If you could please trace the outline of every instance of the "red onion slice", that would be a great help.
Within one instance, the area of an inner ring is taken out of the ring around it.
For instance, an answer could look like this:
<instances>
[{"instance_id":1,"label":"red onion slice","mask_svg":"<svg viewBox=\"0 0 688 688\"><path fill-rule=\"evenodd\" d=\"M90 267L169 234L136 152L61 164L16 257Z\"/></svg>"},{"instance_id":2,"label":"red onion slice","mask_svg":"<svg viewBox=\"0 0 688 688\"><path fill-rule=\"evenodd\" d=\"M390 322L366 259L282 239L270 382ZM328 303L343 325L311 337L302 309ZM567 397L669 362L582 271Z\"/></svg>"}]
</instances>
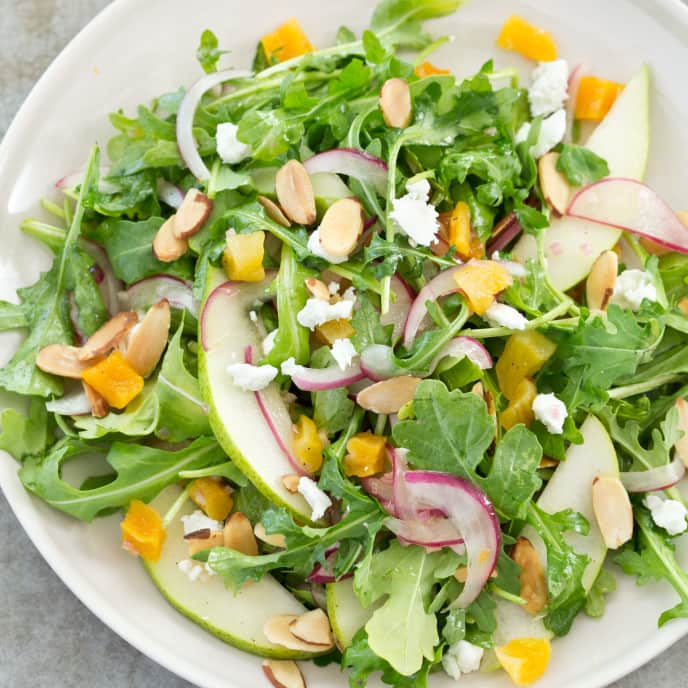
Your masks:
<instances>
[{"instance_id":1,"label":"red onion slice","mask_svg":"<svg viewBox=\"0 0 688 688\"><path fill-rule=\"evenodd\" d=\"M566 214L570 216L582 219L602 225L614 227L649 239L680 253L688 253L688 229L664 200L654 191L639 181L631 179L609 177L592 184L579 191L572 199Z\"/></svg>"},{"instance_id":2,"label":"red onion slice","mask_svg":"<svg viewBox=\"0 0 688 688\"><path fill-rule=\"evenodd\" d=\"M363 379L364 375L358 363L354 363L344 370L335 365L322 369L316 369L299 365L295 365L291 377L293 384L303 391L324 391L348 386Z\"/></svg>"},{"instance_id":3,"label":"red onion slice","mask_svg":"<svg viewBox=\"0 0 688 688\"><path fill-rule=\"evenodd\" d=\"M385 519L385 526L397 536L399 540L409 544L413 544L433 549L463 545L463 540L453 523L444 516L432 516L424 520L404 520L393 518Z\"/></svg>"},{"instance_id":4,"label":"red onion slice","mask_svg":"<svg viewBox=\"0 0 688 688\"><path fill-rule=\"evenodd\" d=\"M46 411L57 414L63 416L79 416L91 414L91 405L80 384L79 387L73 391L66 394L60 398L51 400L46 403Z\"/></svg>"},{"instance_id":5,"label":"red onion slice","mask_svg":"<svg viewBox=\"0 0 688 688\"><path fill-rule=\"evenodd\" d=\"M166 275L156 275L139 281L131 285L126 291L122 291L118 293L119 302L123 309L138 311L148 310L151 306L163 299L167 300L172 308L180 310L186 310L197 319L199 311L199 303L193 297L192 284L182 279Z\"/></svg>"},{"instance_id":6,"label":"red onion slice","mask_svg":"<svg viewBox=\"0 0 688 688\"><path fill-rule=\"evenodd\" d=\"M501 532L499 522L491 502L482 491L470 483L457 477L444 473L428 471L407 471L404 477L408 493L417 503L441 509L463 537L468 559L468 570L464 588L452 607L466 608L478 597L496 566L501 542Z\"/></svg>"},{"instance_id":7,"label":"red onion slice","mask_svg":"<svg viewBox=\"0 0 688 688\"><path fill-rule=\"evenodd\" d=\"M55 187L62 191L69 191L74 189L78 186L82 184L85 177L85 170L84 170L64 176L55 183ZM109 194L113 194L122 190L118 184L104 179L110 172L111 167L104 165L99 168L99 173L98 190L102 193Z\"/></svg>"},{"instance_id":8,"label":"red onion slice","mask_svg":"<svg viewBox=\"0 0 688 688\"><path fill-rule=\"evenodd\" d=\"M430 373L434 372L437 366L443 358L448 357L461 358L466 357L478 367L482 370L490 369L493 364L492 357L482 343L473 338L465 336L459 336L449 341L431 363Z\"/></svg>"},{"instance_id":9,"label":"red onion slice","mask_svg":"<svg viewBox=\"0 0 688 688\"><path fill-rule=\"evenodd\" d=\"M402 335L415 295L409 285L396 275L391 277L391 291L395 295L395 299L391 302L389 310L380 317L380 323L384 326L393 325L392 340L394 342Z\"/></svg>"},{"instance_id":10,"label":"red onion slice","mask_svg":"<svg viewBox=\"0 0 688 688\"><path fill-rule=\"evenodd\" d=\"M486 244L486 254L491 255L496 251L501 251L505 248L521 234L522 228L516 215L512 213L502 220L494 229L491 237Z\"/></svg>"},{"instance_id":11,"label":"red onion slice","mask_svg":"<svg viewBox=\"0 0 688 688\"><path fill-rule=\"evenodd\" d=\"M410 347L427 314L426 302L431 301L435 301L440 297L459 291L454 276L461 266L457 266L441 272L424 287L419 293L411 305L406 322L404 326L403 341L405 347Z\"/></svg>"},{"instance_id":12,"label":"red onion slice","mask_svg":"<svg viewBox=\"0 0 688 688\"><path fill-rule=\"evenodd\" d=\"M336 555L339 549L339 545L335 545L327 550L325 554L325 560L324 564L316 564L311 574L307 577L307 581L313 583L325 584L347 579L353 577L353 573L348 573L338 579L334 573L334 569L336 562Z\"/></svg>"},{"instance_id":13,"label":"red onion slice","mask_svg":"<svg viewBox=\"0 0 688 688\"><path fill-rule=\"evenodd\" d=\"M361 480L362 485L367 493L377 499L386 511L392 515L396 515L396 510L394 506L393 491L393 477L392 473L387 473L380 477L368 477Z\"/></svg>"},{"instance_id":14,"label":"red onion slice","mask_svg":"<svg viewBox=\"0 0 688 688\"><path fill-rule=\"evenodd\" d=\"M641 492L650 492L662 490L669 488L677 484L684 476L686 472L686 467L678 454L675 454L674 459L668 464L655 468L642 471L620 472L620 479L627 491L632 493Z\"/></svg>"},{"instance_id":15,"label":"red onion slice","mask_svg":"<svg viewBox=\"0 0 688 688\"><path fill-rule=\"evenodd\" d=\"M309 174L324 173L330 173L343 174L371 184L380 195L384 197L387 189L388 167L384 161L374 156L359 150L351 148L341 148L324 152L311 157L303 163L306 170Z\"/></svg>"},{"instance_id":16,"label":"red onion slice","mask_svg":"<svg viewBox=\"0 0 688 688\"><path fill-rule=\"evenodd\" d=\"M174 209L178 209L182 205L184 198L184 194L180 188L162 179L158 179L156 186L158 199Z\"/></svg>"},{"instance_id":17,"label":"red onion slice","mask_svg":"<svg viewBox=\"0 0 688 688\"><path fill-rule=\"evenodd\" d=\"M252 77L252 73L247 71L238 71L232 69L206 75L194 84L185 95L178 109L176 130L178 147L185 164L198 180L205 182L210 178L210 171L199 154L193 135L193 126L196 110L204 94L214 87L229 80Z\"/></svg>"}]
</instances>

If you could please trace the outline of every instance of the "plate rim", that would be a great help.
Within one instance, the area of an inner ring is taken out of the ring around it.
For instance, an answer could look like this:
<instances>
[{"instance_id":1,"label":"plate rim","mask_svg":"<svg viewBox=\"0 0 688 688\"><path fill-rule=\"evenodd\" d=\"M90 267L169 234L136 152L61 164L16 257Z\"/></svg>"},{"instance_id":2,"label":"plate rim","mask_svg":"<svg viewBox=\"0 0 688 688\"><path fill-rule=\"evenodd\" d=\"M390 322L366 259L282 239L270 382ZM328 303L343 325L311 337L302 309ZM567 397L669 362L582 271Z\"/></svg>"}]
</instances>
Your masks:
<instances>
[{"instance_id":1,"label":"plate rim","mask_svg":"<svg viewBox=\"0 0 688 688\"><path fill-rule=\"evenodd\" d=\"M211 676L198 675L201 668L196 666L193 673L186 663L153 639L145 640L143 636L137 635L126 615L91 586L85 577L73 574L63 562L64 558L56 546L42 534L39 522L31 511L23 505L11 485L6 485L0 473L0 487L14 515L41 556L61 581L80 602L105 625L136 650L177 676L200 688L218 688ZM78 31L50 63L31 89L12 119L0 144L0 171L5 166L21 130L23 122L52 80L53 76L91 34L136 5L137 0L113 0ZM652 637L639 643L625 656L598 670L594 676L571 680L565 688L601 688L628 675L658 656L688 633L688 619L660 628ZM688 6L681 0L652 0L653 4L688 31ZM647 9L644 0L630 0L635 4ZM224 684L229 688L241 688L232 682Z\"/></svg>"}]
</instances>

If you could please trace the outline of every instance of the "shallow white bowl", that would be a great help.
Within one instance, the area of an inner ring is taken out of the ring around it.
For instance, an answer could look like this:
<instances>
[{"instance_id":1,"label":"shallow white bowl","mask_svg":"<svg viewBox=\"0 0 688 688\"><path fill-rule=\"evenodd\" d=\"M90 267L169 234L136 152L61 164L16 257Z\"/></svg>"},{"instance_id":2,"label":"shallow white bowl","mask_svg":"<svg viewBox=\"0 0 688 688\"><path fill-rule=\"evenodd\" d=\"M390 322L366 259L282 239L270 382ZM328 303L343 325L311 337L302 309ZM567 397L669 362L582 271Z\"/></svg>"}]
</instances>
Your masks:
<instances>
[{"instance_id":1,"label":"shallow white bowl","mask_svg":"<svg viewBox=\"0 0 688 688\"><path fill-rule=\"evenodd\" d=\"M219 35L221 47L232 48L231 62L238 67L248 66L258 37L291 15L299 17L316 45L328 46L342 23L360 32L372 10L373 0L349 0L337 3L312 0L261 3L172 0L117 0L70 44L40 80L10 128L0 150L0 224L3 234L0 249L0 298L13 298L15 287L32 282L50 262L46 252L18 231L22 217L39 214L39 198L52 194L54 181L82 167L94 140L104 146L111 133L106 114L121 107L131 113L138 103L191 83L201 75L193 55L202 29L210 27ZM458 75L469 74L492 56L500 67L517 62L527 75L528 64L494 48L494 40L503 19L515 10L554 32L563 54L572 63L584 63L600 74L623 82L646 60L654 72L652 145L649 180L671 203L685 206L684 156L688 148L688 91L684 87L684 71L688 56L688 12L678 0L576 0L475 0L454 17L433 25L433 32L455 34L456 40L433 59L439 64L450 65ZM23 491L13 462L5 455L0 456L0 485L29 536L61 579L96 615L131 644L173 672L204 688L252 688L266 684L258 659L227 646L182 617L163 600L137 561L121 553L116 516L88 526L55 512ZM578 619L570 635L555 643L552 662L540 688L598 688L647 662L688 631L688 621L672 622L659 631L655 623L659 613L676 603L674 592L665 583L641 588L619 573L620 584L602 620ZM347 684L337 668L304 667L309 688ZM473 675L461 680L468 686L509 686L506 677ZM0 365L8 359L18 337L12 334L0 336ZM440 674L431 680L434 687L454 685Z\"/></svg>"}]
</instances>

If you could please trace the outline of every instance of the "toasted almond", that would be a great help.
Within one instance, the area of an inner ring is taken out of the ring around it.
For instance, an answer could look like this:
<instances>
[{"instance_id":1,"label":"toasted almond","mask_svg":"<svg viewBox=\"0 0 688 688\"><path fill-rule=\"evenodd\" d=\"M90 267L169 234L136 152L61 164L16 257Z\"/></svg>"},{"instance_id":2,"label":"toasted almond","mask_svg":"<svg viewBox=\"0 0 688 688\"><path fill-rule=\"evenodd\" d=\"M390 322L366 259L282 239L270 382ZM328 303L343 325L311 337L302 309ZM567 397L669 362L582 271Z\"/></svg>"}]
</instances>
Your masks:
<instances>
[{"instance_id":1,"label":"toasted almond","mask_svg":"<svg viewBox=\"0 0 688 688\"><path fill-rule=\"evenodd\" d=\"M306 688L305 680L297 664L291 660L281 660L265 659L262 664L262 668L265 675L272 685L276 688Z\"/></svg>"},{"instance_id":2,"label":"toasted almond","mask_svg":"<svg viewBox=\"0 0 688 688\"><path fill-rule=\"evenodd\" d=\"M488 413L495 421L497 417L496 406L492 392L488 390L485 390L484 397L487 407Z\"/></svg>"},{"instance_id":3,"label":"toasted almond","mask_svg":"<svg viewBox=\"0 0 688 688\"><path fill-rule=\"evenodd\" d=\"M539 466L540 469L544 469L549 468L556 467L559 465L559 461L546 456L543 456L540 461Z\"/></svg>"},{"instance_id":4,"label":"toasted almond","mask_svg":"<svg viewBox=\"0 0 688 688\"><path fill-rule=\"evenodd\" d=\"M68 378L80 379L82 372L92 365L94 361L86 362L80 360L79 356L81 352L79 348L62 344L53 344L41 349L37 356L36 363L38 368L47 373Z\"/></svg>"},{"instance_id":5,"label":"toasted almond","mask_svg":"<svg viewBox=\"0 0 688 688\"><path fill-rule=\"evenodd\" d=\"M605 543L609 549L616 549L631 539L633 532L633 512L628 493L619 479L611 476L599 476L594 479L592 486L592 499L594 513Z\"/></svg>"},{"instance_id":6,"label":"toasted almond","mask_svg":"<svg viewBox=\"0 0 688 688\"><path fill-rule=\"evenodd\" d=\"M595 261L586 282L586 295L588 307L592 310L606 310L613 295L618 271L618 256L613 250L609 250L602 253Z\"/></svg>"},{"instance_id":7,"label":"toasted almond","mask_svg":"<svg viewBox=\"0 0 688 688\"><path fill-rule=\"evenodd\" d=\"M174 233L175 215L166 220L158 231L153 241L152 247L154 255L159 261L167 263L176 261L184 255L188 249L188 243L186 239L178 239Z\"/></svg>"},{"instance_id":8,"label":"toasted almond","mask_svg":"<svg viewBox=\"0 0 688 688\"><path fill-rule=\"evenodd\" d=\"M678 412L678 429L685 434L675 443L674 447L676 451L686 467L688 467L688 404L682 396L676 399L675 405Z\"/></svg>"},{"instance_id":9,"label":"toasted almond","mask_svg":"<svg viewBox=\"0 0 688 688\"><path fill-rule=\"evenodd\" d=\"M677 306L680 311L685 315L688 316L688 297L684 297L678 302Z\"/></svg>"},{"instance_id":10,"label":"toasted almond","mask_svg":"<svg viewBox=\"0 0 688 688\"><path fill-rule=\"evenodd\" d=\"M341 257L347 256L354 250L363 231L363 210L361 205L357 200L350 198L343 198L333 203L328 209L323 217L319 230L320 243L325 252L331 255Z\"/></svg>"},{"instance_id":11,"label":"toasted almond","mask_svg":"<svg viewBox=\"0 0 688 688\"><path fill-rule=\"evenodd\" d=\"M260 195L257 198L258 202L262 205L265 210L268 217L277 223L287 228L291 226L291 223L279 206L270 199L264 196Z\"/></svg>"},{"instance_id":12,"label":"toasted almond","mask_svg":"<svg viewBox=\"0 0 688 688\"><path fill-rule=\"evenodd\" d=\"M380 94L380 107L384 120L388 127L399 128L404 128L408 127L412 119L412 105L410 89L406 80L401 78L390 78L383 84Z\"/></svg>"},{"instance_id":13,"label":"toasted almond","mask_svg":"<svg viewBox=\"0 0 688 688\"><path fill-rule=\"evenodd\" d=\"M454 576L459 583L465 583L467 579L468 571L467 566L460 566L455 570Z\"/></svg>"},{"instance_id":14,"label":"toasted almond","mask_svg":"<svg viewBox=\"0 0 688 688\"><path fill-rule=\"evenodd\" d=\"M303 641L293 635L290 628L290 624L300 618L296 615L284 614L272 617L264 624L263 631L266 638L272 643L295 651L312 652L323 652L323 645L317 645Z\"/></svg>"},{"instance_id":15,"label":"toasted almond","mask_svg":"<svg viewBox=\"0 0 688 688\"><path fill-rule=\"evenodd\" d=\"M79 360L84 361L90 361L101 356L105 355L116 348L138 321L138 317L136 313L129 311L123 311L118 313L94 333L80 350L79 355Z\"/></svg>"},{"instance_id":16,"label":"toasted almond","mask_svg":"<svg viewBox=\"0 0 688 688\"><path fill-rule=\"evenodd\" d=\"M131 333L125 354L125 358L139 375L146 377L155 369L167 345L171 320L171 310L167 300L163 299L150 308L140 324Z\"/></svg>"},{"instance_id":17,"label":"toasted almond","mask_svg":"<svg viewBox=\"0 0 688 688\"><path fill-rule=\"evenodd\" d=\"M387 415L398 412L400 408L413 399L416 388L422 379L411 376L399 376L378 382L364 389L358 393L356 400L359 406L375 413Z\"/></svg>"},{"instance_id":18,"label":"toasted almond","mask_svg":"<svg viewBox=\"0 0 688 688\"><path fill-rule=\"evenodd\" d=\"M278 533L274 534L267 534L262 523L259 522L254 525L254 533L256 538L261 541L271 545L271 546L279 548L286 548L286 540L283 534Z\"/></svg>"},{"instance_id":19,"label":"toasted almond","mask_svg":"<svg viewBox=\"0 0 688 688\"><path fill-rule=\"evenodd\" d=\"M322 609L318 608L305 613L290 623L289 628L293 636L304 642L326 648L334 647L334 640L328 616Z\"/></svg>"},{"instance_id":20,"label":"toasted almond","mask_svg":"<svg viewBox=\"0 0 688 688\"><path fill-rule=\"evenodd\" d=\"M103 418L108 414L109 410L108 402L98 392L85 382L82 380L82 385L87 398L91 407L91 413L96 418Z\"/></svg>"},{"instance_id":21,"label":"toasted almond","mask_svg":"<svg viewBox=\"0 0 688 688\"><path fill-rule=\"evenodd\" d=\"M475 383L471 389L471 393L476 395L477 396L482 399L484 399L484 387L482 383L482 382L479 381Z\"/></svg>"},{"instance_id":22,"label":"toasted almond","mask_svg":"<svg viewBox=\"0 0 688 688\"><path fill-rule=\"evenodd\" d=\"M175 237L180 240L185 240L198 233L212 212L213 202L210 198L195 188L191 188L187 193L182 204L177 211L174 217L173 228L173 232Z\"/></svg>"},{"instance_id":23,"label":"toasted almond","mask_svg":"<svg viewBox=\"0 0 688 688\"><path fill-rule=\"evenodd\" d=\"M275 183L277 197L284 214L296 224L305 225L310 225L314 223L317 217L314 193L310 177L302 164L296 160L290 160L277 173Z\"/></svg>"},{"instance_id":24,"label":"toasted almond","mask_svg":"<svg viewBox=\"0 0 688 688\"><path fill-rule=\"evenodd\" d=\"M539 181L546 201L552 209L556 211L559 215L563 215L567 209L571 193L571 188L566 179L556 168L559 157L559 153L553 152L549 152L541 157L538 162Z\"/></svg>"},{"instance_id":25,"label":"toasted almond","mask_svg":"<svg viewBox=\"0 0 688 688\"><path fill-rule=\"evenodd\" d=\"M211 548L224 546L224 536L222 531L208 531L208 537L193 537L185 538L188 547L189 557L192 557L199 552Z\"/></svg>"},{"instance_id":26,"label":"toasted almond","mask_svg":"<svg viewBox=\"0 0 688 688\"><path fill-rule=\"evenodd\" d=\"M256 556L259 552L258 545L249 519L242 512L234 512L227 521L224 528L224 547L238 551L249 556Z\"/></svg>"},{"instance_id":27,"label":"toasted almond","mask_svg":"<svg viewBox=\"0 0 688 688\"><path fill-rule=\"evenodd\" d=\"M546 607L548 600L548 589L542 563L536 550L530 541L524 537L519 537L512 551L512 559L521 569L520 578L520 595L527 603L524 608L533 615L540 612Z\"/></svg>"},{"instance_id":28,"label":"toasted almond","mask_svg":"<svg viewBox=\"0 0 688 688\"><path fill-rule=\"evenodd\" d=\"M320 280L314 277L312 277L305 280L305 284L311 295L318 299L329 302L330 300L330 294L326 285Z\"/></svg>"},{"instance_id":29,"label":"toasted almond","mask_svg":"<svg viewBox=\"0 0 688 688\"><path fill-rule=\"evenodd\" d=\"M298 492L298 488L300 477L298 474L287 474L282 477L282 481L284 486L290 493L295 494Z\"/></svg>"}]
</instances>

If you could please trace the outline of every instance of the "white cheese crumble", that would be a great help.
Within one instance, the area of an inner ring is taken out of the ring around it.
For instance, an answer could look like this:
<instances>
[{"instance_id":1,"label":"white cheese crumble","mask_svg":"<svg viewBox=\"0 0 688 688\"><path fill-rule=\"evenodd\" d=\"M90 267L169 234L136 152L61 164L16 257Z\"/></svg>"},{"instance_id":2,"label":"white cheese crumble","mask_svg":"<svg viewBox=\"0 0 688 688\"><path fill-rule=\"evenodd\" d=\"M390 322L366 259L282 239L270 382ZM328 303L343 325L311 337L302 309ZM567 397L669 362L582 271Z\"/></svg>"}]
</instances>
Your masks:
<instances>
[{"instance_id":1,"label":"white cheese crumble","mask_svg":"<svg viewBox=\"0 0 688 688\"><path fill-rule=\"evenodd\" d=\"M472 673L479 670L484 652L483 648L464 640L462 640L449 646L446 650L442 658L442 665L445 673L455 680L459 680L462 674Z\"/></svg>"},{"instance_id":2,"label":"white cheese crumble","mask_svg":"<svg viewBox=\"0 0 688 688\"><path fill-rule=\"evenodd\" d=\"M430 183L424 179L417 182L406 184L407 194L400 198L393 200L393 209L389 215L406 235L418 245L427 246L437 242L437 233L439 229L438 213L434 206L429 203Z\"/></svg>"},{"instance_id":3,"label":"white cheese crumble","mask_svg":"<svg viewBox=\"0 0 688 688\"><path fill-rule=\"evenodd\" d=\"M644 299L646 298L651 301L657 301L657 291L650 274L642 270L636 269L628 269L621 273L617 278L611 302L618 305L623 308L627 308L635 311L639 309Z\"/></svg>"},{"instance_id":4,"label":"white cheese crumble","mask_svg":"<svg viewBox=\"0 0 688 688\"><path fill-rule=\"evenodd\" d=\"M258 321L258 316L256 312L257 311L252 310L250 311L249 312L249 318L253 323L257 323Z\"/></svg>"},{"instance_id":5,"label":"white cheese crumble","mask_svg":"<svg viewBox=\"0 0 688 688\"><path fill-rule=\"evenodd\" d=\"M209 529L212 531L219 531L223 529L223 524L207 516L200 510L195 510L192 514L183 516L181 518L183 525L185 535L204 529Z\"/></svg>"},{"instance_id":6,"label":"white cheese crumble","mask_svg":"<svg viewBox=\"0 0 688 688\"><path fill-rule=\"evenodd\" d=\"M552 61L540 63L538 67L534 69L532 76L532 82L528 92L530 107L533 117L546 116L562 108L568 97L568 83L569 71L567 62L563 60Z\"/></svg>"},{"instance_id":7,"label":"white cheese crumble","mask_svg":"<svg viewBox=\"0 0 688 688\"><path fill-rule=\"evenodd\" d=\"M333 296L338 294L339 293L340 285L337 281L331 281L327 286L329 294Z\"/></svg>"},{"instance_id":8,"label":"white cheese crumble","mask_svg":"<svg viewBox=\"0 0 688 688\"><path fill-rule=\"evenodd\" d=\"M331 353L339 368L343 371L351 366L353 358L357 356L357 351L349 339L339 338L334 341L331 347Z\"/></svg>"},{"instance_id":9,"label":"white cheese crumble","mask_svg":"<svg viewBox=\"0 0 688 688\"><path fill-rule=\"evenodd\" d=\"M347 299L331 304L321 299L315 298L309 298L304 307L297 315L297 319L299 324L312 330L316 327L332 320L349 319L352 314L354 302Z\"/></svg>"},{"instance_id":10,"label":"white cheese crumble","mask_svg":"<svg viewBox=\"0 0 688 688\"><path fill-rule=\"evenodd\" d=\"M341 298L345 301L355 302L356 298L356 292L355 287L351 286L346 289Z\"/></svg>"},{"instance_id":11,"label":"white cheese crumble","mask_svg":"<svg viewBox=\"0 0 688 688\"><path fill-rule=\"evenodd\" d=\"M328 253L324 250L320 241L320 229L318 228L308 237L307 247L310 252L315 256L323 259L332 264L337 264L342 263L348 260L348 256L334 256Z\"/></svg>"},{"instance_id":12,"label":"white cheese crumble","mask_svg":"<svg viewBox=\"0 0 688 688\"><path fill-rule=\"evenodd\" d=\"M240 162L250 155L252 151L250 146L238 140L237 136L238 126L230 122L218 124L216 132L216 141L217 153L223 162L230 164L236 164Z\"/></svg>"},{"instance_id":13,"label":"white cheese crumble","mask_svg":"<svg viewBox=\"0 0 688 688\"><path fill-rule=\"evenodd\" d=\"M322 491L312 479L304 476L300 478L298 486L298 491L308 503L312 510L312 520L316 521L322 518L327 510L333 504L325 492Z\"/></svg>"},{"instance_id":14,"label":"white cheese crumble","mask_svg":"<svg viewBox=\"0 0 688 688\"><path fill-rule=\"evenodd\" d=\"M493 326L498 327L505 327L514 330L524 330L528 321L519 311L509 305L500 303L495 301L487 310L484 315L485 319Z\"/></svg>"},{"instance_id":15,"label":"white cheese crumble","mask_svg":"<svg viewBox=\"0 0 688 688\"><path fill-rule=\"evenodd\" d=\"M566 405L553 394L538 394L531 405L536 419L546 426L547 430L552 434L562 434L564 422L568 415Z\"/></svg>"},{"instance_id":16,"label":"white cheese crumble","mask_svg":"<svg viewBox=\"0 0 688 688\"><path fill-rule=\"evenodd\" d=\"M203 564L190 559L186 559L177 563L178 569L187 576L190 581L194 582L198 581L205 582L211 577L216 575L214 571L207 564Z\"/></svg>"},{"instance_id":17,"label":"white cheese crumble","mask_svg":"<svg viewBox=\"0 0 688 688\"><path fill-rule=\"evenodd\" d=\"M644 505L650 510L653 521L658 526L665 529L672 536L680 534L687 530L688 524L686 518L688 512L682 503L676 500L669 499L665 500L658 496L654 495L648 495L644 500Z\"/></svg>"},{"instance_id":18,"label":"white cheese crumble","mask_svg":"<svg viewBox=\"0 0 688 688\"><path fill-rule=\"evenodd\" d=\"M548 152L563 140L566 130L566 110L560 109L546 119L542 121L541 127L537 141L532 148L532 154L535 158L539 158ZM515 138L515 142L520 143L527 140L532 124L527 122L523 124L517 133Z\"/></svg>"},{"instance_id":19,"label":"white cheese crumble","mask_svg":"<svg viewBox=\"0 0 688 688\"><path fill-rule=\"evenodd\" d=\"M278 373L278 369L271 365L254 366L246 363L238 363L229 365L226 369L228 373L232 377L235 384L245 391L258 391L264 389L274 380Z\"/></svg>"},{"instance_id":20,"label":"white cheese crumble","mask_svg":"<svg viewBox=\"0 0 688 688\"><path fill-rule=\"evenodd\" d=\"M264 339L262 343L262 347L264 355L267 356L271 352L275 345L275 341L278 333L278 329L275 329L267 335Z\"/></svg>"}]
</instances>

